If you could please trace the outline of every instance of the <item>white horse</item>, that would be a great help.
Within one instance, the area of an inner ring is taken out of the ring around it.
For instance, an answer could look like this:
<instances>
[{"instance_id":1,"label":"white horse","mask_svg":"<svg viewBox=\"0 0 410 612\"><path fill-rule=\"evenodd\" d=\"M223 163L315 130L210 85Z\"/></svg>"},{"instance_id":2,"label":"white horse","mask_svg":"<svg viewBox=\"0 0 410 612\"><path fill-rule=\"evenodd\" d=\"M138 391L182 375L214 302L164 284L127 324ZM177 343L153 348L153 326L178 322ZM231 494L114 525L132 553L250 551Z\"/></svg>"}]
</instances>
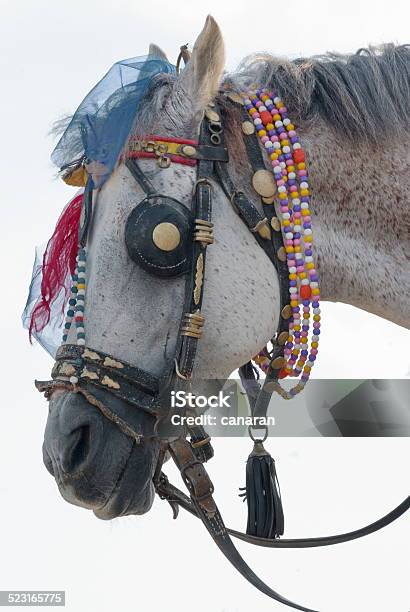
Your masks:
<instances>
[{"instance_id":1,"label":"white horse","mask_svg":"<svg viewBox=\"0 0 410 612\"><path fill-rule=\"evenodd\" d=\"M197 138L205 107L214 100L224 80L240 93L250 83L277 88L294 115L307 156L313 193L312 214L315 258L320 277L322 300L348 303L410 329L409 226L410 177L407 126L410 113L410 53L406 48L386 47L384 51L346 57L289 62L258 55L247 61L237 73L224 76L224 46L221 32L213 19L208 17L185 69L175 77L158 77L144 98L134 134L157 134L169 137ZM159 376L176 347L185 284L182 278L162 279L148 275L129 258L124 239L124 222L144 194L123 163L119 163L107 181L94 197L94 210L88 245L87 275L88 279L85 312L87 345ZM205 332L199 346L193 377L226 379L237 368L252 358L273 336L279 320L279 283L272 264L235 212L216 180L213 186L214 244L208 250L205 279L206 291L202 311L206 319ZM151 507L153 496L152 478L158 456L158 441L154 437L137 446L79 395L60 389L52 394L44 446L44 459L66 500L92 509L100 519L146 512ZM196 179L196 168L174 164L162 169L150 159L138 161L157 191L189 204ZM239 189L245 192L256 208L261 209L260 199L251 186L251 172L240 133L240 116L232 111L225 119L226 138L230 156L229 171ZM166 58L158 47L150 48L155 55ZM142 420L153 418L141 412L136 418ZM118 399L116 410L125 410Z\"/></svg>"}]
</instances>

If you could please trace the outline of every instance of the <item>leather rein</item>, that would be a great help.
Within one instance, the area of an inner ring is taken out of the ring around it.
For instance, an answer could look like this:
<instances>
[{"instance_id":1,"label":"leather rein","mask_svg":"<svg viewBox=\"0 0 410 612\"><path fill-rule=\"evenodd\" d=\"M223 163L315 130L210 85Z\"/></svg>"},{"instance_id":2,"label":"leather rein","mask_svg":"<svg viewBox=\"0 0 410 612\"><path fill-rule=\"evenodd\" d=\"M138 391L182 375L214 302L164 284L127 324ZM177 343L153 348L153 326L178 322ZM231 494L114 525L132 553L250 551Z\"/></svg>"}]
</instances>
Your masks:
<instances>
[{"instance_id":1,"label":"leather rein","mask_svg":"<svg viewBox=\"0 0 410 612\"><path fill-rule=\"evenodd\" d=\"M168 266L160 259L149 262L151 272L167 277L170 267L185 275L185 295L180 327L174 356L169 361L162 376L158 377L98 350L74 344L63 344L58 350L51 381L36 381L37 388L50 398L54 390L61 389L80 393L128 436L140 443L144 435L113 412L92 392L93 387L106 390L135 408L144 410L155 417L155 428L149 435L157 435L160 424L170 419L169 391L188 388L193 371L197 347L205 320L201 312L204 290L204 278L207 248L213 241L211 180L217 180L235 210L269 258L278 273L280 290L280 318L270 357L271 366L262 385L257 382L250 362L240 368L240 375L249 399L252 416L265 416L269 402L283 364L283 348L286 341L290 315L287 265L280 223L269 198L262 197L263 216L244 193L236 189L227 169L228 151L224 142L224 132L220 109L216 103L207 107L200 129L199 141L180 142L173 154L197 164L197 176L190 211L184 211L177 201L158 193L137 162L137 157L156 157L162 167L170 164L159 143L145 143L145 150L134 148L126 158L125 165L145 193L145 200L136 206L136 212L141 205L155 212L163 205L182 222L194 227L192 236L181 255L181 259ZM246 563L235 547L230 536L258 546L273 548L302 548L332 545L363 537L388 525L410 508L410 497L381 519L361 529L337 535L313 538L273 539L252 536L226 527L213 497L214 487L203 464L214 455L209 437L200 425L188 429L189 441L185 430L177 440L162 440L159 459L153 481L157 494L170 504L176 519L180 507L201 520L218 547L239 572L259 590L275 600L299 610L314 611L288 600L262 582ZM249 161L254 172L262 176L267 172L257 136L247 128L247 118L240 96L227 93L226 100L242 109L244 138ZM85 189L83 209L79 232L80 247L86 245L92 210L93 190L89 183ZM189 497L169 482L162 469L167 451L171 455L189 492ZM132 218L128 248L131 255L139 238L139 218ZM135 256L139 263L147 260L136 252Z\"/></svg>"}]
</instances>

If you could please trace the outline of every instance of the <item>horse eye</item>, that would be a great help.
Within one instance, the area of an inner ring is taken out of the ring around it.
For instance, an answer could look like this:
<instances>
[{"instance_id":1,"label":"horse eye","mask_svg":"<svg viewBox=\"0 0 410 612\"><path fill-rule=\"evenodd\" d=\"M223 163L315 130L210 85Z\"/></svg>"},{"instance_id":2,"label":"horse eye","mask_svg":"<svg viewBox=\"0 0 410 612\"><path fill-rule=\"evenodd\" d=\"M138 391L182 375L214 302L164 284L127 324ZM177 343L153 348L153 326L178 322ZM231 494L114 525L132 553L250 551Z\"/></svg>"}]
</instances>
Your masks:
<instances>
[{"instance_id":1,"label":"horse eye","mask_svg":"<svg viewBox=\"0 0 410 612\"><path fill-rule=\"evenodd\" d=\"M125 242L128 253L132 260L149 273L163 277L171 277L189 272L192 244L193 220L192 213L180 202L170 197L155 195L146 198L133 209L127 220L125 228Z\"/></svg>"}]
</instances>

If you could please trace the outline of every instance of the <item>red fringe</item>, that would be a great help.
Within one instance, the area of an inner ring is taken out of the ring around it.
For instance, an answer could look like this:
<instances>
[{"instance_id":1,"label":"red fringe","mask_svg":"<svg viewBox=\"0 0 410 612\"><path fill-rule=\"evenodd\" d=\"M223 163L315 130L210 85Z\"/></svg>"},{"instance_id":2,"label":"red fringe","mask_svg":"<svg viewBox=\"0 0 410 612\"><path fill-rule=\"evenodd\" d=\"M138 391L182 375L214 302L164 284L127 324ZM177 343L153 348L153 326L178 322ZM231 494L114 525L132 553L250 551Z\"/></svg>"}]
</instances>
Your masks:
<instances>
[{"instance_id":1,"label":"red fringe","mask_svg":"<svg viewBox=\"0 0 410 612\"><path fill-rule=\"evenodd\" d=\"M63 287L66 293L63 308L63 313L68 296L68 288L64 285L68 272L74 273L78 248L78 230L83 198L83 194L78 194L66 207L58 221L53 234L48 242L43 258L42 269L41 296L39 302L32 311L29 329L29 337L31 343L33 331L40 332L50 322L50 306Z\"/></svg>"}]
</instances>

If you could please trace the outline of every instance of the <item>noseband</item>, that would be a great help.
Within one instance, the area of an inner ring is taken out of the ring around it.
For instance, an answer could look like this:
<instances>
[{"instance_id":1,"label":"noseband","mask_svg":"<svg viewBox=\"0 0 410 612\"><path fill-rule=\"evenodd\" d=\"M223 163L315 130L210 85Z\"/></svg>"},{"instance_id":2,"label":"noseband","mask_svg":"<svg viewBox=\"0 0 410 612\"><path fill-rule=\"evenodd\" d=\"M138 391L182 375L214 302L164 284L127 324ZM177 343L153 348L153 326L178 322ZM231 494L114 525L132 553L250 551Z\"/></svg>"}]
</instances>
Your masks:
<instances>
[{"instance_id":1,"label":"noseband","mask_svg":"<svg viewBox=\"0 0 410 612\"><path fill-rule=\"evenodd\" d=\"M228 153L225 143L221 111L216 103L207 108L202 122L198 141L155 137L142 140L130 140L124 163L146 196L131 212L125 225L125 243L130 258L148 273L161 277L185 276L185 294L178 337L174 354L158 377L103 352L86 346L84 324L85 267L87 236L91 218L93 193L91 179L86 186L79 232L80 249L64 339L57 353L51 381L36 383L37 388L49 398L56 388L81 393L108 418L139 443L142 437L133 427L118 416L93 395L92 388L104 389L137 409L143 410L155 417L155 427L151 435L157 435L161 424L171 419L170 390L188 389L192 377L198 343L203 333L205 319L201 311L204 294L204 279L207 249L213 242L212 203L212 181L217 181L235 210L270 259L278 275L280 291L280 317L277 331L272 341L274 349L267 354L269 365L263 385L256 382L251 362L240 367L241 378L248 395L252 416L265 417L272 393L276 391L287 397L278 382L285 364L284 354L289 335L289 324L293 310L288 273L287 255L289 251L283 241L281 224L272 205L275 187L272 175L267 171L257 136L241 97L232 91L225 94L226 103L242 107L243 117L242 130L249 161L253 169L253 186L262 198L263 216L242 191L236 189L227 169ZM301 548L332 545L362 537L386 526L410 508L410 497L383 518L370 525L349 533L317 538L287 539L257 537L226 528L213 497L214 488L203 464L214 455L209 437L201 426L195 426L183 431L178 439L162 441L159 460L154 477L154 486L159 496L169 502L176 518L179 506L201 519L217 545L228 559L245 578L266 595L297 610L313 611L290 601L271 589L256 576L239 554L229 535L256 545L274 548ZM174 198L158 193L138 163L139 158L156 159L161 168L175 162L198 167L190 209ZM170 483L161 469L167 450L176 464L189 493L189 497ZM68 331L74 322L76 327L77 344L67 344Z\"/></svg>"}]
</instances>

